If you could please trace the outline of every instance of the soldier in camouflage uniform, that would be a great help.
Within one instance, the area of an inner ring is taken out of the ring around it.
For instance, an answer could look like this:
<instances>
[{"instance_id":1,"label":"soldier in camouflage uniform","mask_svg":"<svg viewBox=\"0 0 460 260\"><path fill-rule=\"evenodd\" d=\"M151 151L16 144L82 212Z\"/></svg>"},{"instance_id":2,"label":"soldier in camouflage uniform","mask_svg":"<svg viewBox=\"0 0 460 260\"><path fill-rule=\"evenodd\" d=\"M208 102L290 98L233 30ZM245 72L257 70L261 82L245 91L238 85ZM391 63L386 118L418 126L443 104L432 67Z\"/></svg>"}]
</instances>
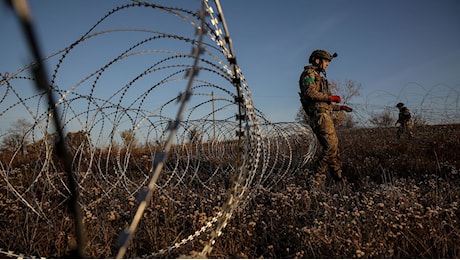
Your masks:
<instances>
[{"instance_id":1,"label":"soldier in camouflage uniform","mask_svg":"<svg viewBox=\"0 0 460 260\"><path fill-rule=\"evenodd\" d=\"M398 103L396 106L399 110L398 120L396 121L395 125L400 124L397 131L397 137L399 140L402 134L407 134L409 138L412 138L413 134L412 132L413 124L410 111L403 103Z\"/></svg>"},{"instance_id":2,"label":"soldier in camouflage uniform","mask_svg":"<svg viewBox=\"0 0 460 260\"><path fill-rule=\"evenodd\" d=\"M321 153L318 159L315 171L315 178L318 182L325 178L328 171L336 181L342 181L342 177L341 162L339 156L338 139L332 117L331 116L332 111L336 111L343 110L350 113L352 109L344 105L332 104L341 102L341 97L332 94L326 76L326 69L333 58L337 57L337 54L332 55L328 52L323 50L314 50L309 57L309 62L311 65L305 66L299 80L299 84L300 90L299 94L303 109L310 119L310 124L317 137L322 149Z\"/></svg>"}]
</instances>

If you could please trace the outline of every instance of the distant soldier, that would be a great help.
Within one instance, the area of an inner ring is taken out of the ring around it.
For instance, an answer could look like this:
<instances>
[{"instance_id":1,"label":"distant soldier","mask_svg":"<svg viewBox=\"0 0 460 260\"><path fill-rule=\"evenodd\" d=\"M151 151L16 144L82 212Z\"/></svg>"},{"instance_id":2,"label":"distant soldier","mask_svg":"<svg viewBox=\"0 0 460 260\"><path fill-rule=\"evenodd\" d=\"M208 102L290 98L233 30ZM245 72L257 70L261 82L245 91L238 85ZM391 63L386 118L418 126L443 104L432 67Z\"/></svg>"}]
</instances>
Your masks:
<instances>
[{"instance_id":1,"label":"distant soldier","mask_svg":"<svg viewBox=\"0 0 460 260\"><path fill-rule=\"evenodd\" d=\"M397 137L399 140L402 134L407 134L409 138L412 138L413 134L412 132L413 124L410 111L403 103L399 103L395 106L399 109L399 112L398 119L395 124L396 126L399 122L399 126L397 132Z\"/></svg>"},{"instance_id":2,"label":"distant soldier","mask_svg":"<svg viewBox=\"0 0 460 260\"><path fill-rule=\"evenodd\" d=\"M315 180L320 184L328 172L337 181L342 181L342 176L341 161L339 157L338 139L331 115L332 111L336 111L343 110L350 113L352 109L344 105L334 104L342 102L339 96L333 95L326 77L326 69L331 61L337 54L332 55L328 52L323 50L314 50L309 57L309 62L311 65L305 66L299 80L300 93L299 93L303 109L309 117L312 128L317 137L322 149L315 171Z\"/></svg>"}]
</instances>

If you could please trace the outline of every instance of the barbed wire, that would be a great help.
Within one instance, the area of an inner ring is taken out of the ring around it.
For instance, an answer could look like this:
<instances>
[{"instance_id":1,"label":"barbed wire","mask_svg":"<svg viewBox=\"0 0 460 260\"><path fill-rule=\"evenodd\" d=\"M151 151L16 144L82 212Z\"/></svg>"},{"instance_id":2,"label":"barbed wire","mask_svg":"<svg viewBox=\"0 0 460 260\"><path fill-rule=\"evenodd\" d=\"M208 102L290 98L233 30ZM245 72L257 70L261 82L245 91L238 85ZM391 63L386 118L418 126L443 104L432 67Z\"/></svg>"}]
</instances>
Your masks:
<instances>
[{"instance_id":1,"label":"barbed wire","mask_svg":"<svg viewBox=\"0 0 460 260\"><path fill-rule=\"evenodd\" d=\"M257 120L248 87L232 53L232 47L226 43L217 19L213 17L212 8L209 3L203 1L203 9L197 12L161 6L150 3L138 2L116 7L101 19L77 41L46 59L58 57L51 79L50 86L59 97L59 101L54 105L63 111L59 119L66 128L75 129L73 125L77 124L79 143L73 146L74 166L77 172L85 213L91 215L88 210L95 203L84 200L94 189L85 185L95 169L99 170L103 198L111 199L114 192L126 191L130 197L138 193L138 207L127 233L121 234L120 248L117 257L123 257L129 242L155 189L165 193L169 198L174 198L174 194L166 194L169 186L184 185L190 171L204 188L209 181L197 176L198 166L187 164L184 169L181 160L201 162L203 158L216 161L218 157L221 165L209 178L215 176L217 171L225 170L228 177L232 175L237 179L229 190L237 200L229 199L222 207L224 211L216 212L216 217L193 235L168 249L178 248L211 228L213 234L221 233L233 211L246 196L244 192L251 183L256 171L260 148L257 127ZM17 80L26 79L23 75L32 67L28 65L14 73L2 75L2 85L8 86L7 90L13 92L18 100L11 103L11 95L5 92L2 114L12 113L19 108L26 108L34 122L32 128L26 132L31 135L30 149L37 149L38 155L45 152L45 160L37 160L35 165L40 165L41 169L24 190L13 193L31 210L40 215L34 208L45 202L36 200L31 203L23 197L35 198L34 187L46 180L64 200L68 199L56 182L69 189L60 176L55 174L56 167L53 160L54 147L50 144L53 138L49 124L50 114L40 106L40 101L46 99L43 92L23 99L24 93L15 93ZM116 56L105 64L77 80L76 85L61 81L70 56L88 41L101 36L120 31L151 33L156 35L142 39ZM94 31L101 23L112 15L123 10L137 7L148 7L167 12L188 22L195 27L199 40L157 31L133 29ZM120 63L138 55L160 54L165 56L134 77L125 86L114 89L114 94L104 95L97 93L105 85L101 82L110 69ZM124 141L117 136L124 126L134 135L141 138L152 151L141 157L151 165L145 168L138 165L129 158L136 159L132 149L137 145L125 143L126 147L119 149L117 143ZM150 94L163 86L178 82L188 82L186 90L178 96L156 94L164 103L156 109L146 109L146 104ZM149 41L170 40L194 47L191 55L181 51L159 50L136 50ZM24 144L9 157L9 164L2 163L2 177L12 190L17 191L11 184L15 177L15 163ZM139 87L138 81L153 74L163 74L163 78L135 98L128 98L132 89ZM186 137L193 130L207 139L196 143L196 149L191 150ZM143 180L138 181L130 180L129 168L133 165L143 169ZM221 82L215 83L209 80L195 80L196 75L205 73L214 74L215 79ZM198 127L209 124L211 115L213 128L212 140L206 130ZM209 33L212 42L217 43L217 48L202 40L204 31ZM116 155L110 169L105 167L111 154ZM200 98L204 98L187 109L185 103ZM205 24L205 13L211 16L212 26ZM101 157L100 150L103 146L109 157ZM172 113L179 100L179 111L175 117ZM212 237L207 248L209 252L216 237ZM201 146L206 148L216 154L203 153ZM164 166L165 178L161 179L159 174ZM193 94L195 89L212 91ZM193 65L178 61L193 60ZM205 107L211 104L217 108L210 110ZM115 180L106 170L114 171ZM172 156L178 161L167 163ZM243 193L239 187L240 182L244 185ZM204 158L196 156L198 149ZM225 165L222 161L222 151L225 155ZM96 167L83 169L88 164ZM212 59L200 58L205 54ZM227 82L227 87L222 86L222 81ZM72 135L67 135L69 143ZM186 121L181 120L185 115ZM69 87L64 89L59 86Z\"/></svg>"},{"instance_id":2,"label":"barbed wire","mask_svg":"<svg viewBox=\"0 0 460 260\"><path fill-rule=\"evenodd\" d=\"M83 208L85 222L91 222L102 207L119 218L125 218L119 240L117 257L121 258L128 252L130 243L136 243L134 232L143 228L137 224L160 202L187 204L182 199L211 202L213 209L208 211L201 207L207 218L189 234L174 234L168 246L141 255L146 258L163 256L174 251L200 252L198 256L205 257L211 253L215 244L236 211L243 208L258 187L262 186L268 190L292 175L308 169L317 149L316 139L310 127L298 122L273 122L256 107L241 68L237 64L229 31L219 1L203 0L196 11L159 5L149 2L136 1L113 8L72 44L44 58L53 68L49 86L58 99L54 105L62 112L58 118L66 132L66 140L72 155L72 166L80 194L79 205ZM70 188L56 158L56 150L53 144L56 129L49 123L54 117L43 103L46 99L46 92L28 92L23 88L37 80L29 74L34 64L29 64L13 72L0 73L0 118L16 118L19 114L32 123L23 125L25 130L19 134L20 143L2 148L0 162L1 199L6 200L5 209L13 205L21 210L11 214L30 213L51 227L60 227L64 218L56 219L60 206L68 200ZM373 105L373 94L369 95L364 103L349 103L354 108L353 119L363 126L369 126L369 117L386 109L393 109L396 102L403 101L417 114L424 115L427 120L436 119L442 122L459 122L459 94L456 88L440 86L448 92L447 96L436 96L430 88L418 99L404 100L404 91L392 97L388 104ZM162 24L174 24L180 19L184 34L170 33L159 24L157 28L139 28L126 24L125 28L101 28L104 22L110 23L116 14L137 8L148 9L152 16L165 12L168 16ZM121 46L113 46L109 56L96 59L92 57L99 47L98 42L111 41L110 37L124 37L128 33L132 43ZM0 249L0 254L20 258L24 255ZM8 131L0 136L3 142L14 136ZM194 209L184 207L179 214L193 214ZM433 111L427 116L427 107L440 107ZM419 84L406 87L424 89ZM120 205L130 205L130 210L122 209ZM193 37L187 36L191 30L195 32ZM192 250L184 247L194 243ZM75 63L83 68L76 70ZM88 233L91 240L95 234ZM101 222L109 221L102 217Z\"/></svg>"}]
</instances>

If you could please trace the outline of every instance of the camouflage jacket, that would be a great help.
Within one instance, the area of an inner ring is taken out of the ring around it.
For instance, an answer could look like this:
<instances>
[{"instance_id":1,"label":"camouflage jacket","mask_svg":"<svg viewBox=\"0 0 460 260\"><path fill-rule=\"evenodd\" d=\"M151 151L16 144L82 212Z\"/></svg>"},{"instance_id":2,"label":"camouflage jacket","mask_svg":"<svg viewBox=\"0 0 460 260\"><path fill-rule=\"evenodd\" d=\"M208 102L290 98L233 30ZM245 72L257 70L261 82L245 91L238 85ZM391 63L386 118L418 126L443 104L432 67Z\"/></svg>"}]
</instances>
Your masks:
<instances>
[{"instance_id":1,"label":"camouflage jacket","mask_svg":"<svg viewBox=\"0 0 460 260\"><path fill-rule=\"evenodd\" d=\"M339 110L339 105L331 104L330 99L332 94L331 93L330 87L326 78L320 74L319 69L315 66L310 65L305 67L300 77L299 82L300 91L299 93L302 105L305 111L308 115L312 115L321 108L330 111L335 110Z\"/></svg>"},{"instance_id":2,"label":"camouflage jacket","mask_svg":"<svg viewBox=\"0 0 460 260\"><path fill-rule=\"evenodd\" d=\"M406 107L401 107L399 112L398 119L396 123L400 123L402 125L410 121L411 119L411 115L410 110Z\"/></svg>"}]
</instances>

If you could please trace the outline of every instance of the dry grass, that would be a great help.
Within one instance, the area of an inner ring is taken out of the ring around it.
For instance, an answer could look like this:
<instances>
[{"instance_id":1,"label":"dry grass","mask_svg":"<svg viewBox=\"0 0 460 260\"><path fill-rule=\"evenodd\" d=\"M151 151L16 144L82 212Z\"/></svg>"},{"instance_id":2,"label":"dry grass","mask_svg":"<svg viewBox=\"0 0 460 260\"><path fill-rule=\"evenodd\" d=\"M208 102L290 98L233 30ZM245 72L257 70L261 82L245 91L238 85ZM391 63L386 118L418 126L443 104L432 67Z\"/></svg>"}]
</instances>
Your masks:
<instances>
[{"instance_id":1,"label":"dry grass","mask_svg":"<svg viewBox=\"0 0 460 260\"><path fill-rule=\"evenodd\" d=\"M324 188L308 188L308 170L300 171L293 175L289 175L270 190L260 187L255 188L252 199L237 211L216 243L210 257L217 258L454 258L460 258L460 211L459 207L460 197L460 154L456 151L460 144L460 125L444 126L423 126L415 129L415 139L398 142L395 137L396 129L348 129L340 132L340 145L345 175L349 178L346 186L328 182ZM39 213L34 213L13 195L2 178L0 181L0 248L31 256L52 258L65 256L73 242L73 221L66 208L66 203L56 191L65 190L56 175L54 180L45 180L39 185L34 185L34 197L27 200L40 202L32 206ZM163 196L155 196L147 209L126 256L130 258L143 257L168 247L198 230L212 218L226 200L222 182L228 181L228 175L212 179L213 183L208 183L208 187L215 187L220 191L212 191L198 188L178 186L167 193L175 195L173 199ZM114 257L117 249L115 241L119 233L130 221L136 200L122 192L111 195L109 199L103 195L106 187L93 185L99 181L91 175L85 182L82 196L84 217L88 239L87 256L93 258ZM156 256L168 258L179 257L193 250L201 250L205 237L201 236L176 250ZM15 187L30 185L29 177L31 170L22 168L16 171Z\"/></svg>"}]
</instances>

